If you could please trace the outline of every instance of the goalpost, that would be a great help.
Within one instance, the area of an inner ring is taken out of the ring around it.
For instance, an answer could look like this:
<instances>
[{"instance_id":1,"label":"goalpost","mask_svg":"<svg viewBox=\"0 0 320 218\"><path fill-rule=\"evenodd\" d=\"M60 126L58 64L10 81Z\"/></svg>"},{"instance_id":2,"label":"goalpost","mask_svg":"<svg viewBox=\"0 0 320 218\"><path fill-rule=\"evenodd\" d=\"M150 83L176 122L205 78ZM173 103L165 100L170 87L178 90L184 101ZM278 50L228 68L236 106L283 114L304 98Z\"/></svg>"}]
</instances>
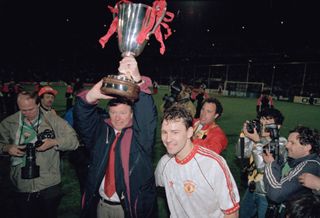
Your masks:
<instances>
[{"instance_id":1,"label":"goalpost","mask_svg":"<svg viewBox=\"0 0 320 218\"><path fill-rule=\"evenodd\" d=\"M262 82L252 82L234 81L225 81L224 84L224 93L225 95L234 96L245 96L254 97L260 95L264 88L264 83Z\"/></svg>"}]
</instances>

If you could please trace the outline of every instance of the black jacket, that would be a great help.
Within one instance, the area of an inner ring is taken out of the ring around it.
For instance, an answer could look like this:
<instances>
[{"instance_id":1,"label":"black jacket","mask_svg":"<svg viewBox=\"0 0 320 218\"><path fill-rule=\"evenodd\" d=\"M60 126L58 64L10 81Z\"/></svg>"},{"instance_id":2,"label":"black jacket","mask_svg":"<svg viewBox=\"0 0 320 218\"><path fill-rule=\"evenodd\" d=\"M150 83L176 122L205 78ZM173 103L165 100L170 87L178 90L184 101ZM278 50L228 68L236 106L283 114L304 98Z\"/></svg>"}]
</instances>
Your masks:
<instances>
[{"instance_id":1,"label":"black jacket","mask_svg":"<svg viewBox=\"0 0 320 218\"><path fill-rule=\"evenodd\" d=\"M157 111L152 96L145 93L141 92L138 99L134 105L132 125L122 130L121 134L116 146L115 162L116 186L116 191L121 201L126 217L154 217L156 210L156 191L152 161L152 157L156 130L157 122ZM81 217L92 217L89 211L96 211L97 203L100 197L99 192L99 187L104 177L108 158L109 149L115 137L115 134L110 122L106 122L102 116L97 113L97 105L88 104L82 98L78 97L74 110L74 117L75 127L86 145L88 146L91 152L89 171L87 179L82 208ZM129 169L125 170L122 163L121 156L121 149L120 145L125 132L130 129L133 131L129 155ZM126 185L125 176L129 177L129 184L130 194Z\"/></svg>"}]
</instances>

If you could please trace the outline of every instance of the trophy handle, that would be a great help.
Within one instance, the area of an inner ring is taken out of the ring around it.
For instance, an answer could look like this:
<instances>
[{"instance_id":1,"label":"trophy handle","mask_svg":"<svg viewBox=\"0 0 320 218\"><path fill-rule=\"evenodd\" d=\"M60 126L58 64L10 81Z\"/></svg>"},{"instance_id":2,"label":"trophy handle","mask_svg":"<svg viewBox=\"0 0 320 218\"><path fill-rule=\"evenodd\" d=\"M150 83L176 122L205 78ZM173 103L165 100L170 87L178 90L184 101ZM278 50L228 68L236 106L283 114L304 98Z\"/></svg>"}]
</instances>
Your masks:
<instances>
[{"instance_id":1,"label":"trophy handle","mask_svg":"<svg viewBox=\"0 0 320 218\"><path fill-rule=\"evenodd\" d=\"M118 4L119 2L115 4L114 9L116 11L118 11ZM115 14L118 12L114 12L112 13L113 19L114 20L116 16Z\"/></svg>"},{"instance_id":2,"label":"trophy handle","mask_svg":"<svg viewBox=\"0 0 320 218\"><path fill-rule=\"evenodd\" d=\"M165 7L161 16L159 20L158 18L158 20L154 27L150 33L148 33L147 38L151 35L154 34L154 33L157 28L161 23L166 13L167 7Z\"/></svg>"}]
</instances>

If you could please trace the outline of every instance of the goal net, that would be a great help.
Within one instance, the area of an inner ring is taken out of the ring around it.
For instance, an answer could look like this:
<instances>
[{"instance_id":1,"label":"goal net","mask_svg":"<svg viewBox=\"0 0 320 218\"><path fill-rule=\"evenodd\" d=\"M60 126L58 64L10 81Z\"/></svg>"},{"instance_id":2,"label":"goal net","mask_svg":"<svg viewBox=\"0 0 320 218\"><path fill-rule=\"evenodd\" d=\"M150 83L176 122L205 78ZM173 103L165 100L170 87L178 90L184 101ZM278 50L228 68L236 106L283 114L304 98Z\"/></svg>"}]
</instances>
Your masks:
<instances>
[{"instance_id":1,"label":"goal net","mask_svg":"<svg viewBox=\"0 0 320 218\"><path fill-rule=\"evenodd\" d=\"M225 81L224 84L224 93L225 95L234 96L241 96L254 97L259 96L262 91L264 87L264 83L260 82L253 82L233 81Z\"/></svg>"}]
</instances>

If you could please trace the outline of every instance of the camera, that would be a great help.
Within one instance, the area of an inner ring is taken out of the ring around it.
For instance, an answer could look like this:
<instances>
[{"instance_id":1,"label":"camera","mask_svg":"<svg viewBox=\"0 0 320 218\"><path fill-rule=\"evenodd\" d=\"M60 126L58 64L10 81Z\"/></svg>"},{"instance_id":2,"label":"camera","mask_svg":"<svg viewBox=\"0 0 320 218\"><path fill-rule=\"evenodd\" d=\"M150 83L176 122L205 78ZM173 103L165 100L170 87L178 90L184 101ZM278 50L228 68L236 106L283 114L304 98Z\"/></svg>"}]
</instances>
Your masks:
<instances>
[{"instance_id":1,"label":"camera","mask_svg":"<svg viewBox=\"0 0 320 218\"><path fill-rule=\"evenodd\" d=\"M280 157L279 138L279 130L277 125L275 124L268 124L265 126L265 130L270 133L271 140L270 143L269 143L263 147L263 152L266 153L266 151L270 152L275 159L277 159L277 161L280 161Z\"/></svg>"},{"instance_id":2,"label":"camera","mask_svg":"<svg viewBox=\"0 0 320 218\"><path fill-rule=\"evenodd\" d=\"M162 100L166 102L174 103L176 100L175 101L175 96L170 95L170 96L167 94L165 94Z\"/></svg>"},{"instance_id":3,"label":"camera","mask_svg":"<svg viewBox=\"0 0 320 218\"><path fill-rule=\"evenodd\" d=\"M24 179L31 179L39 177L39 171L40 169L38 165L36 165L36 156L35 154L36 150L36 145L33 143L29 143L25 144L26 148L25 147L26 157L26 162L25 166L21 168L21 178Z\"/></svg>"},{"instance_id":4,"label":"camera","mask_svg":"<svg viewBox=\"0 0 320 218\"><path fill-rule=\"evenodd\" d=\"M266 153L267 151L272 154L273 157L276 157L277 149L277 147L275 143L271 142L267 144L263 147L263 152Z\"/></svg>"},{"instance_id":5,"label":"camera","mask_svg":"<svg viewBox=\"0 0 320 218\"><path fill-rule=\"evenodd\" d=\"M265 131L270 133L270 136L272 140L277 139L279 139L279 130L277 125L275 124L268 124L266 125L265 126Z\"/></svg>"},{"instance_id":6,"label":"camera","mask_svg":"<svg viewBox=\"0 0 320 218\"><path fill-rule=\"evenodd\" d=\"M257 133L260 134L261 130L261 124L259 120L255 119L254 120L248 121L246 127L247 131L252 134L253 132L254 134L254 129L256 129Z\"/></svg>"},{"instance_id":7,"label":"camera","mask_svg":"<svg viewBox=\"0 0 320 218\"><path fill-rule=\"evenodd\" d=\"M177 97L180 93L182 91L182 87L180 83L176 81L173 81L170 85L170 95L166 94L165 95L163 98L164 104L164 109L166 109L173 105L176 101L177 103Z\"/></svg>"},{"instance_id":8,"label":"camera","mask_svg":"<svg viewBox=\"0 0 320 218\"><path fill-rule=\"evenodd\" d=\"M43 144L43 140L46 139L53 139L55 138L55 134L53 130L47 129L45 129L45 130L37 135L37 141L35 142L35 146L38 147L42 145Z\"/></svg>"},{"instance_id":9,"label":"camera","mask_svg":"<svg viewBox=\"0 0 320 218\"><path fill-rule=\"evenodd\" d=\"M24 167L21 168L21 178L24 179L31 179L36 178L40 176L39 172L40 168L36 163L36 148L42 145L44 139L54 139L55 137L54 131L49 129L45 129L45 130L37 135L37 141L34 143L29 143L25 144L26 159L26 163Z\"/></svg>"}]
</instances>

